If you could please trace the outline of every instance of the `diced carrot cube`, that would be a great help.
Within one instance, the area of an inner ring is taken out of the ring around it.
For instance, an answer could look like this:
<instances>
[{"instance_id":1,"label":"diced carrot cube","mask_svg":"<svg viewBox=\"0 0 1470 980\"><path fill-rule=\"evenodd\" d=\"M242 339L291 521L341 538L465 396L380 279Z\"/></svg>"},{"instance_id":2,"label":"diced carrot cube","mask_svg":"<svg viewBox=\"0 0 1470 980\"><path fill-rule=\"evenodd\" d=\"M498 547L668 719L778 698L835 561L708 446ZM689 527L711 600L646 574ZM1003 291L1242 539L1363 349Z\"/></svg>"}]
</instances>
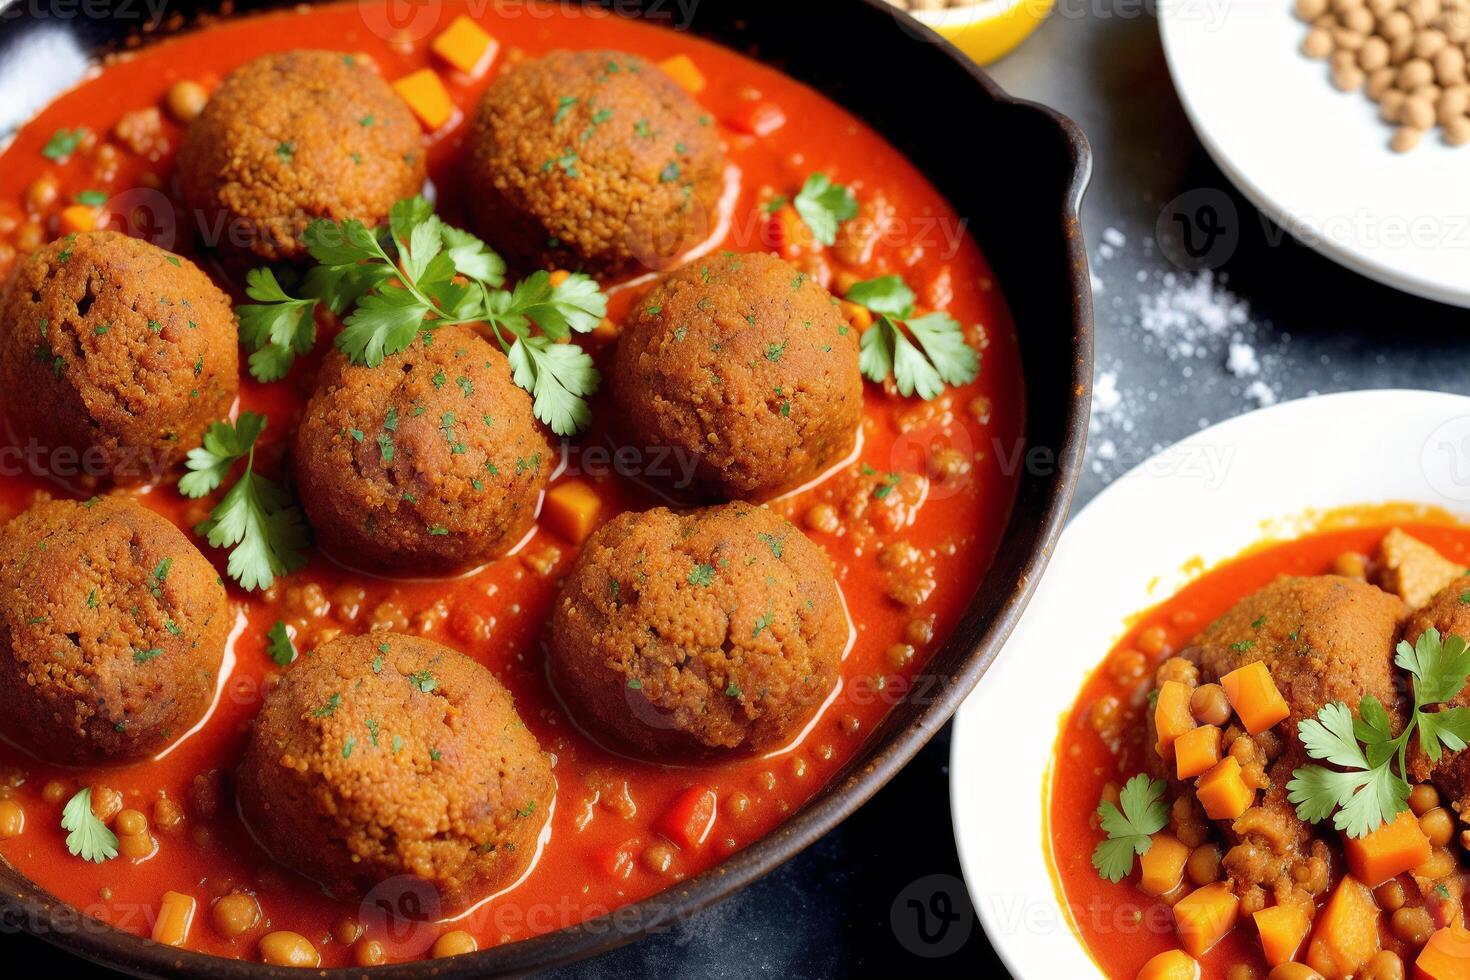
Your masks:
<instances>
[{"instance_id":1,"label":"diced carrot cube","mask_svg":"<svg viewBox=\"0 0 1470 980\"><path fill-rule=\"evenodd\" d=\"M579 479L572 479L558 484L548 490L542 515L544 521L550 530L573 544L579 544L585 541L595 527L601 506L601 499L591 485Z\"/></svg>"},{"instance_id":2,"label":"diced carrot cube","mask_svg":"<svg viewBox=\"0 0 1470 980\"><path fill-rule=\"evenodd\" d=\"M1183 951L1174 949L1156 955L1146 962L1137 976L1137 980L1197 980L1201 975L1200 963Z\"/></svg>"},{"instance_id":3,"label":"diced carrot cube","mask_svg":"<svg viewBox=\"0 0 1470 980\"><path fill-rule=\"evenodd\" d=\"M781 129L786 124L786 115L779 105L768 101L747 101L726 119L727 124L734 130L758 137L764 137Z\"/></svg>"},{"instance_id":4,"label":"diced carrot cube","mask_svg":"<svg viewBox=\"0 0 1470 980\"><path fill-rule=\"evenodd\" d=\"M1343 876L1332 896L1317 917L1317 923L1309 945L1306 962L1312 968L1331 980L1350 977L1358 973L1380 947L1378 927L1380 912L1368 887L1349 874Z\"/></svg>"},{"instance_id":5,"label":"diced carrot cube","mask_svg":"<svg viewBox=\"0 0 1470 980\"><path fill-rule=\"evenodd\" d=\"M1286 719L1290 713L1290 708L1278 689L1265 663L1257 660L1223 676L1220 682L1232 707L1249 733L1257 734Z\"/></svg>"},{"instance_id":6,"label":"diced carrot cube","mask_svg":"<svg viewBox=\"0 0 1470 980\"><path fill-rule=\"evenodd\" d=\"M1239 910L1239 900L1229 882L1219 882L1196 889L1179 901L1174 908L1176 929L1184 950L1194 957L1201 956L1215 945L1235 927Z\"/></svg>"},{"instance_id":7,"label":"diced carrot cube","mask_svg":"<svg viewBox=\"0 0 1470 980\"><path fill-rule=\"evenodd\" d=\"M444 126L455 115L455 106L437 73L431 69L425 68L414 72L395 81L392 87L419 119L426 130L433 132Z\"/></svg>"},{"instance_id":8,"label":"diced carrot cube","mask_svg":"<svg viewBox=\"0 0 1470 980\"><path fill-rule=\"evenodd\" d=\"M699 95L706 86L706 80L691 58L685 54L679 54L659 62L659 68L690 94Z\"/></svg>"},{"instance_id":9,"label":"diced carrot cube","mask_svg":"<svg viewBox=\"0 0 1470 980\"><path fill-rule=\"evenodd\" d=\"M153 924L151 938L156 942L174 947L182 946L187 938L196 907L196 900L191 896L167 890L163 895L159 913Z\"/></svg>"},{"instance_id":10,"label":"diced carrot cube","mask_svg":"<svg viewBox=\"0 0 1470 980\"><path fill-rule=\"evenodd\" d=\"M1139 884L1140 889L1149 894L1160 896L1172 891L1182 880L1183 874L1191 849L1170 834L1160 832L1152 835L1150 849L1140 857L1141 876Z\"/></svg>"},{"instance_id":11,"label":"diced carrot cube","mask_svg":"<svg viewBox=\"0 0 1470 980\"><path fill-rule=\"evenodd\" d=\"M681 848L686 850L704 844L714 826L717 810L717 801L714 791L706 786L695 784L681 793L655 823L655 829Z\"/></svg>"},{"instance_id":12,"label":"diced carrot cube","mask_svg":"<svg viewBox=\"0 0 1470 980\"><path fill-rule=\"evenodd\" d=\"M1414 975L1416 980L1470 980L1470 931L1456 927L1437 929L1423 948L1415 962Z\"/></svg>"},{"instance_id":13,"label":"diced carrot cube","mask_svg":"<svg viewBox=\"0 0 1470 980\"><path fill-rule=\"evenodd\" d=\"M480 77L493 61L498 49L498 42L469 17L461 15L454 19L446 29L436 37L431 46L433 51L446 62L461 72L472 77Z\"/></svg>"},{"instance_id":14,"label":"diced carrot cube","mask_svg":"<svg viewBox=\"0 0 1470 980\"><path fill-rule=\"evenodd\" d=\"M1165 681L1159 688L1154 714L1158 740L1158 750L1162 754L1172 745L1176 738L1197 725L1190 709L1191 689L1183 683L1176 681Z\"/></svg>"},{"instance_id":15,"label":"diced carrot cube","mask_svg":"<svg viewBox=\"0 0 1470 980\"><path fill-rule=\"evenodd\" d=\"M100 212L95 208L90 206L77 204L68 206L60 212L58 226L60 234L64 235L68 234L90 232L98 227Z\"/></svg>"},{"instance_id":16,"label":"diced carrot cube","mask_svg":"<svg viewBox=\"0 0 1470 980\"><path fill-rule=\"evenodd\" d=\"M1199 778L1196 784L1196 795L1209 818L1216 820L1234 820L1247 810L1254 801L1255 792L1244 781L1239 763L1233 756L1227 756Z\"/></svg>"},{"instance_id":17,"label":"diced carrot cube","mask_svg":"<svg viewBox=\"0 0 1470 980\"><path fill-rule=\"evenodd\" d=\"M1290 905L1278 905L1259 910L1253 915L1267 963L1272 967L1294 960L1311 926L1311 919L1301 907Z\"/></svg>"},{"instance_id":18,"label":"diced carrot cube","mask_svg":"<svg viewBox=\"0 0 1470 980\"><path fill-rule=\"evenodd\" d=\"M1412 811L1403 811L1392 821L1359 838L1344 837L1344 846L1348 863L1353 875L1367 887L1374 888L1399 874L1416 868L1428 860L1432 852L1432 846Z\"/></svg>"},{"instance_id":19,"label":"diced carrot cube","mask_svg":"<svg viewBox=\"0 0 1470 980\"><path fill-rule=\"evenodd\" d=\"M1221 730L1215 725L1201 725L1178 736L1174 744L1177 777L1182 780L1196 777L1207 771L1221 760Z\"/></svg>"}]
</instances>

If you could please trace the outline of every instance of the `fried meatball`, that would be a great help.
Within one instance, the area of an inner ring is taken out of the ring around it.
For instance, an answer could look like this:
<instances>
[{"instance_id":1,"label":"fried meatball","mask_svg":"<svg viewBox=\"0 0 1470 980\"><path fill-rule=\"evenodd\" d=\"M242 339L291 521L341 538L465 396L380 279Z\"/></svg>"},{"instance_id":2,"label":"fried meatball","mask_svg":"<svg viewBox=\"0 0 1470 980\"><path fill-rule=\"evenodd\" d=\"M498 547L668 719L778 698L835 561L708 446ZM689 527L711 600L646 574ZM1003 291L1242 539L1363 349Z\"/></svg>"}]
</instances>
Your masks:
<instances>
[{"instance_id":1,"label":"fried meatball","mask_svg":"<svg viewBox=\"0 0 1470 980\"><path fill-rule=\"evenodd\" d=\"M534 418L530 395L514 384L506 356L468 327L448 327L423 334L401 353L386 358L379 367L354 366L337 350L328 355L294 441L293 468L301 499L319 542L348 562L365 568L438 573L488 561L515 545L530 525L553 465L554 449Z\"/></svg>"},{"instance_id":2,"label":"fried meatball","mask_svg":"<svg viewBox=\"0 0 1470 980\"><path fill-rule=\"evenodd\" d=\"M725 166L723 151L709 117L677 84L650 62L634 55L604 51L561 51L512 67L486 90L475 114L469 136L468 181L475 191L469 198L471 217L480 234L520 264L583 269L605 277L669 267L680 255L709 236L715 228Z\"/></svg>"},{"instance_id":3,"label":"fried meatball","mask_svg":"<svg viewBox=\"0 0 1470 980\"><path fill-rule=\"evenodd\" d=\"M1322 878L1315 869L1323 860L1308 826L1298 818L1285 790L1294 770L1308 761L1297 736L1297 724L1330 702L1343 701L1355 711L1363 696L1372 694L1387 708L1396 729L1402 724L1403 710L1393 666L1393 648L1405 609L1400 599L1356 579L1326 575L1281 578L1239 601L1202 633L1186 655L1199 661L1204 680L1215 682L1226 673L1252 662L1263 661L1292 712L1287 720L1272 730L1250 738L1252 748L1241 765L1252 768L1268 782L1267 790L1244 814L1225 828L1232 845L1223 862L1238 892L1269 892L1299 881Z\"/></svg>"},{"instance_id":4,"label":"fried meatball","mask_svg":"<svg viewBox=\"0 0 1470 980\"><path fill-rule=\"evenodd\" d=\"M834 299L822 286L773 255L728 253L686 266L663 279L639 305L619 340L613 379L614 396L633 440L640 446L670 447L695 459L696 490L726 498L758 498L807 481L843 457L852 449L863 407L858 337L840 314Z\"/></svg>"},{"instance_id":5,"label":"fried meatball","mask_svg":"<svg viewBox=\"0 0 1470 980\"><path fill-rule=\"evenodd\" d=\"M215 569L174 524L130 499L101 497L85 502L61 500L39 503L0 528L0 711L8 728L48 758L75 763L130 760L150 754L189 729L204 713L214 696L230 622L224 588Z\"/></svg>"},{"instance_id":6,"label":"fried meatball","mask_svg":"<svg viewBox=\"0 0 1470 980\"><path fill-rule=\"evenodd\" d=\"M47 464L55 475L108 479L123 483L154 481L198 443L209 423L226 415L238 392L238 337L230 299L193 263L145 242L112 231L69 235L37 251L17 270L0 309L0 377L6 410L23 438L32 438L48 453Z\"/></svg>"},{"instance_id":7,"label":"fried meatball","mask_svg":"<svg viewBox=\"0 0 1470 980\"><path fill-rule=\"evenodd\" d=\"M589 537L557 601L549 627L553 680L576 717L642 751L699 755L731 749L763 750L781 745L804 725L832 690L850 629L826 555L796 528L767 509L741 502L680 514L663 508L618 516Z\"/></svg>"},{"instance_id":8,"label":"fried meatball","mask_svg":"<svg viewBox=\"0 0 1470 980\"><path fill-rule=\"evenodd\" d=\"M1470 579L1461 578L1436 594L1423 608L1412 614L1405 624L1403 638L1410 645L1416 644L1424 632L1431 628L1436 629L1443 640L1454 635L1470 642L1470 587ZM1443 753L1438 764L1430 762L1415 739L1410 752L1410 774L1416 782L1431 781L1449 800L1458 814L1470 817L1470 750ZM1470 688L1459 693L1446 707L1470 707Z\"/></svg>"},{"instance_id":9,"label":"fried meatball","mask_svg":"<svg viewBox=\"0 0 1470 980\"><path fill-rule=\"evenodd\" d=\"M422 132L408 107L365 59L328 51L293 50L263 55L243 64L226 78L191 125L178 158L180 186L204 233L216 235L222 247L247 250L266 260L298 260L306 256L302 233L314 219L356 219L371 226L383 222L394 202L420 193L426 174Z\"/></svg>"},{"instance_id":10,"label":"fried meatball","mask_svg":"<svg viewBox=\"0 0 1470 980\"><path fill-rule=\"evenodd\" d=\"M294 665L267 698L252 728L236 781L241 809L254 834L280 862L322 882L339 898L357 896L391 877L410 874L431 884L448 913L514 880L532 858L555 791L550 761L515 712L512 696L488 669L461 653L422 638L379 632L331 640Z\"/></svg>"}]
</instances>

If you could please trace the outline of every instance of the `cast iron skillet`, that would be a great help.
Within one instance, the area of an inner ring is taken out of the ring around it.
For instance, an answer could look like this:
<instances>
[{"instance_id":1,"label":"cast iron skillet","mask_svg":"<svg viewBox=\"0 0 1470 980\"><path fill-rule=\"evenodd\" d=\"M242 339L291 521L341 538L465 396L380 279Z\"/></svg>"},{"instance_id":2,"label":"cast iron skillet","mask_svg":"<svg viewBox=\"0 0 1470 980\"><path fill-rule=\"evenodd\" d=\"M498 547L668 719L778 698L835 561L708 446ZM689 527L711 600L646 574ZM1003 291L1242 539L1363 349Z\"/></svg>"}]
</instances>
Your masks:
<instances>
[{"instance_id":1,"label":"cast iron skillet","mask_svg":"<svg viewBox=\"0 0 1470 980\"><path fill-rule=\"evenodd\" d=\"M1093 353L1090 284L1077 210L1092 167L1087 140L1071 121L1049 109L1012 99L950 44L881 0L810 3L775 0L615 0L612 9L657 23L688 26L694 33L747 53L822 91L872 125L919 167L968 221L1008 301L1019 334L1027 403L1024 447L986 447L1021 465L1018 497L996 558L956 630L927 668L941 682L925 691L916 684L869 737L865 748L828 787L773 832L703 874L601 918L525 941L447 960L409 963L372 969L382 978L469 978L530 971L583 958L671 926L761 877L825 834L874 794L947 721L996 656L1031 594L1064 521L1079 472L1087 428ZM188 976L247 980L304 973L162 946L84 917L7 866L0 866L0 907L6 928L23 929L87 959L145 977ZM36 18L0 2L0 89L17 94L14 66L25 50L52 46L61 30L85 52L96 53L137 43L138 19ZM235 11L278 5L277 0L238 0ZM176 15L150 34L188 29ZM312 972L342 978L362 976L363 968Z\"/></svg>"}]
</instances>

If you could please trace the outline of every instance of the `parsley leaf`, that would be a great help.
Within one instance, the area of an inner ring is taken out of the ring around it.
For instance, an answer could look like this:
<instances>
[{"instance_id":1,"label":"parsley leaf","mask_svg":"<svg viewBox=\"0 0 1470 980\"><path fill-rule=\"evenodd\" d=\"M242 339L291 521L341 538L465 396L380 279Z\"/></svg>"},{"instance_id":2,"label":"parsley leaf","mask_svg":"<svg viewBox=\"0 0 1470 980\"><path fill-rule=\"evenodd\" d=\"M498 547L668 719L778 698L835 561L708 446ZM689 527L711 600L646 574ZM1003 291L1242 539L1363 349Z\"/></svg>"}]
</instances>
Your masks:
<instances>
[{"instance_id":1,"label":"parsley leaf","mask_svg":"<svg viewBox=\"0 0 1470 980\"><path fill-rule=\"evenodd\" d=\"M212 424L205 436L205 444L189 453L186 465L192 472L181 478L180 488L187 496L202 496L219 487L234 462L243 457L247 462L244 472L196 531L205 536L211 546L233 548L227 560L227 573L248 591L269 586L277 575L285 575L306 563L300 549L306 544L306 522L289 495L276 484L253 471L255 441L266 426L266 417L245 411L235 426L222 422Z\"/></svg>"},{"instance_id":2,"label":"parsley leaf","mask_svg":"<svg viewBox=\"0 0 1470 980\"><path fill-rule=\"evenodd\" d=\"M288 666L297 658L297 651L284 622L279 619L267 634L267 651L273 661L279 666Z\"/></svg>"},{"instance_id":3,"label":"parsley leaf","mask_svg":"<svg viewBox=\"0 0 1470 980\"><path fill-rule=\"evenodd\" d=\"M308 353L316 343L315 298L298 299L287 295L271 270L263 267L248 271L246 294L257 303L237 305L235 311L239 319L241 342L253 351L249 358L250 374L261 382L273 382L284 378L297 356Z\"/></svg>"},{"instance_id":4,"label":"parsley leaf","mask_svg":"<svg viewBox=\"0 0 1470 980\"><path fill-rule=\"evenodd\" d=\"M845 295L848 300L866 307L873 312L894 317L901 320L912 315L916 296L900 276L891 274L855 283Z\"/></svg>"},{"instance_id":5,"label":"parsley leaf","mask_svg":"<svg viewBox=\"0 0 1470 980\"><path fill-rule=\"evenodd\" d=\"M594 392L600 383L600 375L588 354L576 345L554 343L544 335L516 339L508 354L515 383L533 394L534 415L559 435L574 435L590 422L592 412L583 397Z\"/></svg>"},{"instance_id":6,"label":"parsley leaf","mask_svg":"<svg viewBox=\"0 0 1470 980\"><path fill-rule=\"evenodd\" d=\"M1102 828L1109 836L1094 849L1092 862L1100 875L1115 883L1122 880L1133 868L1135 854L1141 856L1148 852L1152 844L1151 835L1162 829L1168 822L1169 811L1162 799L1167 788L1163 780L1153 780L1144 774L1137 774L1128 780L1120 794L1121 809L1111 802L1102 801L1097 809Z\"/></svg>"},{"instance_id":7,"label":"parsley leaf","mask_svg":"<svg viewBox=\"0 0 1470 980\"><path fill-rule=\"evenodd\" d=\"M837 229L841 223L856 217L858 210L857 200L848 187L832 182L828 176L822 173L812 173L793 202L798 213L818 241L827 246L835 245Z\"/></svg>"},{"instance_id":8,"label":"parsley leaf","mask_svg":"<svg viewBox=\"0 0 1470 980\"><path fill-rule=\"evenodd\" d=\"M85 787L72 796L63 809L60 826L69 832L65 840L68 851L74 856L80 856L85 860L99 863L116 857L118 852L116 835L93 813L91 806L92 787Z\"/></svg>"},{"instance_id":9,"label":"parsley leaf","mask_svg":"<svg viewBox=\"0 0 1470 980\"><path fill-rule=\"evenodd\" d=\"M979 369L978 355L964 341L959 324L945 313L934 313L907 321L908 328L918 342L918 347L893 319L883 314L863 333L860 342L860 370L869 380L882 384L892 374L901 395L908 397L917 393L923 400L930 400L942 392L947 384L964 384L975 379Z\"/></svg>"}]
</instances>

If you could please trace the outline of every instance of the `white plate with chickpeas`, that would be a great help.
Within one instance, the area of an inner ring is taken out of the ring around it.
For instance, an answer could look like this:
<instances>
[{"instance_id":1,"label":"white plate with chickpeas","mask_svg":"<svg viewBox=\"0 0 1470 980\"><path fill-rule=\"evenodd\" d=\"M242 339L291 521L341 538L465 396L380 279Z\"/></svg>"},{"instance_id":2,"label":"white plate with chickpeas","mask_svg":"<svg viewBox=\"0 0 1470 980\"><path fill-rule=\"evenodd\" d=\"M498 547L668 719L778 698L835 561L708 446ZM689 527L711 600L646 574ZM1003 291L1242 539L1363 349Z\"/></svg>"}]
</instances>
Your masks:
<instances>
[{"instance_id":1,"label":"white plate with chickpeas","mask_svg":"<svg viewBox=\"0 0 1470 980\"><path fill-rule=\"evenodd\" d=\"M1470 110L1470 0L1165 0L1158 5L1163 46L1176 89L1199 138L1226 176L1270 219L1296 239L1362 275L1412 294L1470 308Z\"/></svg>"},{"instance_id":2,"label":"white plate with chickpeas","mask_svg":"<svg viewBox=\"0 0 1470 980\"><path fill-rule=\"evenodd\" d=\"M1261 942L1275 927L1261 906L1288 906L1276 891L1251 892L1221 828L1237 818L1211 809L1223 801L1209 775L1245 758L1228 777L1250 782L1250 757L1236 745L1242 726L1266 757L1240 808L1276 805L1260 774L1273 774L1270 738L1285 746L1302 700L1352 698L1347 689L1382 675L1386 702L1394 708L1394 685L1419 682L1389 663L1395 649L1417 618L1446 606L1460 617L1470 553L1470 397L1415 391L1370 391L1299 400L1237 417L1175 444L1109 487L1071 520L1036 595L1002 654L956 716L951 749L952 817L968 891L993 947L1017 978L1109 976L1126 980L1196 980L1200 977L1316 978L1304 968L1339 950L1327 910L1340 888L1374 903L1384 939L1356 952L1357 977L1409 975L1437 932L1438 889L1412 875L1455 854L1448 812L1436 810L1422 773L1408 775L1398 818L1423 828L1411 871L1381 867L1362 890L1352 890L1343 869L1360 870L1331 817L1298 818L1311 843L1300 846L1302 882L1322 878L1287 947L1297 966L1275 973L1282 952ZM1185 749L1149 763L1165 733L1163 678L1172 666L1192 675L1183 704L1202 735L1221 735L1198 782L1172 772L1185 766ZM1239 684L1211 664L1211 649L1277 681L1291 710L1254 721L1268 697L1251 710ZM1211 934L1188 930L1189 913L1227 899L1231 915ZM1324 670L1281 665L1286 641L1323 650ZM1371 652L1349 670L1320 629L1338 632ZM1118 809L1122 830L1097 816L1105 800ZM1449 870L1462 882L1470 865L1461 851ZM1312 598L1344 591L1351 600L1314 606ZM1128 835L1139 834L1154 857L1136 856ZM1173 853L1173 878L1157 883ZM1221 635L1232 622L1249 636ZM1328 432L1352 432L1352 439L1323 438ZM1283 594L1301 604L1286 613Z\"/></svg>"}]
</instances>

